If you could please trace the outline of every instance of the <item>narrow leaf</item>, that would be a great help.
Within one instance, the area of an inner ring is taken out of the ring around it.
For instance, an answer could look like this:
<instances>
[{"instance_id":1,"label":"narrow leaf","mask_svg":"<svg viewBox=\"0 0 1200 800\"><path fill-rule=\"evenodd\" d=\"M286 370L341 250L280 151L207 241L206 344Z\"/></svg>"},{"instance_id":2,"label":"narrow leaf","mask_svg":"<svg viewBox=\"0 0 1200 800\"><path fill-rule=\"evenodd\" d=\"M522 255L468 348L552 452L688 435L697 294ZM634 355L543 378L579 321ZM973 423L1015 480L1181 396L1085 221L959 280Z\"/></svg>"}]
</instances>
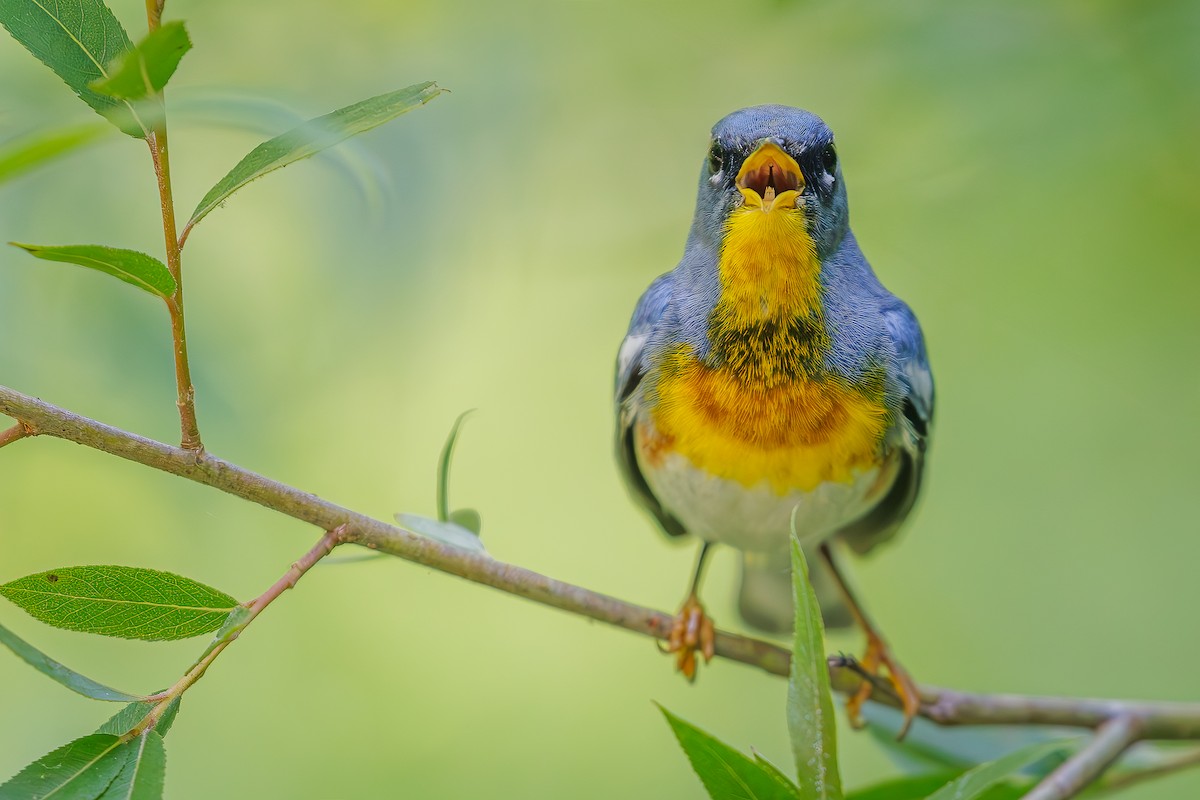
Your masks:
<instances>
[{"instance_id":1,"label":"narrow leaf","mask_svg":"<svg viewBox=\"0 0 1200 800\"><path fill-rule=\"evenodd\" d=\"M317 118L257 146L204 196L184 228L185 233L235 192L250 182L270 172L311 156L348 138L372 129L426 103L444 91L431 81L364 100Z\"/></svg>"},{"instance_id":2,"label":"narrow leaf","mask_svg":"<svg viewBox=\"0 0 1200 800\"><path fill-rule=\"evenodd\" d=\"M824 646L822 614L809 579L806 560L793 530L792 545L792 573L795 609L794 643L788 692L787 718L790 737L797 769L797 784L803 800L840 800L843 796L837 760L836 727Z\"/></svg>"},{"instance_id":3,"label":"narrow leaf","mask_svg":"<svg viewBox=\"0 0 1200 800\"><path fill-rule=\"evenodd\" d=\"M74 264L90 268L110 275L152 294L166 299L175 293L176 282L165 265L157 259L137 251L92 245L43 246L9 242L14 246L25 250L39 259Z\"/></svg>"},{"instance_id":4,"label":"narrow leaf","mask_svg":"<svg viewBox=\"0 0 1200 800\"><path fill-rule=\"evenodd\" d=\"M482 553L486 552L478 536L471 531L453 522L444 522L413 514L397 513L394 518L403 528L419 535L459 548Z\"/></svg>"},{"instance_id":5,"label":"narrow leaf","mask_svg":"<svg viewBox=\"0 0 1200 800\"><path fill-rule=\"evenodd\" d=\"M49 131L38 132L8 141L0 146L0 184L98 140L112 129L98 123L72 126Z\"/></svg>"},{"instance_id":6,"label":"narrow leaf","mask_svg":"<svg viewBox=\"0 0 1200 800\"><path fill-rule=\"evenodd\" d=\"M928 774L902 777L853 791L846 795L846 800L921 800L959 776L962 772L939 772Z\"/></svg>"},{"instance_id":7,"label":"narrow leaf","mask_svg":"<svg viewBox=\"0 0 1200 800\"><path fill-rule=\"evenodd\" d=\"M129 754L122 768L98 800L160 800L163 795L166 757L163 739L155 730L148 730L129 744Z\"/></svg>"},{"instance_id":8,"label":"narrow leaf","mask_svg":"<svg viewBox=\"0 0 1200 800\"><path fill-rule=\"evenodd\" d=\"M174 21L165 24L150 33L134 48L122 54L109 65L109 75L92 83L90 87L99 93L122 99L138 99L158 93L164 88L186 52L191 49L192 44L182 22Z\"/></svg>"},{"instance_id":9,"label":"narrow leaf","mask_svg":"<svg viewBox=\"0 0 1200 800\"><path fill-rule=\"evenodd\" d=\"M93 734L76 740L42 757L26 767L0 787L0 800L39 800L44 797L59 800L81 800L99 797L125 764L129 745L121 743L119 737L108 734Z\"/></svg>"},{"instance_id":10,"label":"narrow leaf","mask_svg":"<svg viewBox=\"0 0 1200 800\"><path fill-rule=\"evenodd\" d=\"M123 736L139 724L150 712L156 704L148 701L140 701L127 705L101 725L96 732ZM179 709L181 698L177 697L170 704L159 719L154 729L161 736L166 736L174 721Z\"/></svg>"},{"instance_id":11,"label":"narrow leaf","mask_svg":"<svg viewBox=\"0 0 1200 800\"><path fill-rule=\"evenodd\" d=\"M1036 743L1061 740L1076 734L1073 729L1058 727L1026 726L977 726L970 728L945 728L917 718L902 742L895 738L904 721L900 711L877 704L868 704L864 710L867 732L907 773L961 771Z\"/></svg>"},{"instance_id":12,"label":"narrow leaf","mask_svg":"<svg viewBox=\"0 0 1200 800\"><path fill-rule=\"evenodd\" d=\"M129 103L100 94L90 88L91 82L108 77L107 64L131 49L130 40L118 20L101 0L0 0L0 22L18 42L49 67L86 103L124 132L134 137L145 138L146 129Z\"/></svg>"},{"instance_id":13,"label":"narrow leaf","mask_svg":"<svg viewBox=\"0 0 1200 800\"><path fill-rule=\"evenodd\" d=\"M35 669L69 689L90 698L104 701L131 702L139 700L138 696L129 694L110 688L68 668L27 643L0 624L0 641Z\"/></svg>"},{"instance_id":14,"label":"narrow leaf","mask_svg":"<svg viewBox=\"0 0 1200 800\"><path fill-rule=\"evenodd\" d=\"M80 566L54 570L24 577L0 586L0 594L43 622L60 628L109 636L157 641L189 638L216 630L237 604L234 598L190 579L169 572L121 566Z\"/></svg>"},{"instance_id":15,"label":"narrow leaf","mask_svg":"<svg viewBox=\"0 0 1200 800\"><path fill-rule=\"evenodd\" d=\"M773 776L784 786L789 790L789 794L794 797L799 797L799 790L795 783L776 766L752 748L752 752L756 764L766 772Z\"/></svg>"},{"instance_id":16,"label":"narrow leaf","mask_svg":"<svg viewBox=\"0 0 1200 800\"><path fill-rule=\"evenodd\" d=\"M443 522L451 520L451 514L449 508L448 491L449 475L455 447L462 426L468 416L475 410L469 409L459 414L452 426L439 457L437 481L437 501L438 519Z\"/></svg>"},{"instance_id":17,"label":"narrow leaf","mask_svg":"<svg viewBox=\"0 0 1200 800\"><path fill-rule=\"evenodd\" d=\"M713 800L795 800L798 796L791 787L778 779L774 771L766 769L755 761L660 707L703 785Z\"/></svg>"},{"instance_id":18,"label":"narrow leaf","mask_svg":"<svg viewBox=\"0 0 1200 800\"><path fill-rule=\"evenodd\" d=\"M994 786L1052 756L1060 756L1072 746L1069 742L1058 741L1040 743L1019 750L996 760L978 766L966 772L934 793L928 796L928 800L971 800L981 797Z\"/></svg>"}]
</instances>

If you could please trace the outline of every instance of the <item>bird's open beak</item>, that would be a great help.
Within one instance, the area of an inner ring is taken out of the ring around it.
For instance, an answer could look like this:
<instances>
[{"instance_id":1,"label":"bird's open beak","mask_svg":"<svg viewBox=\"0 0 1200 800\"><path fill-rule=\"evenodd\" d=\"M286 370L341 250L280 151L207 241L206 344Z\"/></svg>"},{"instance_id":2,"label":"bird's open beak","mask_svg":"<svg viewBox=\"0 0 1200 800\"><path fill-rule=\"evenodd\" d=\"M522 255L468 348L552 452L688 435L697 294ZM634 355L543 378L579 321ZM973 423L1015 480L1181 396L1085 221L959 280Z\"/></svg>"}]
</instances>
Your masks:
<instances>
[{"instance_id":1,"label":"bird's open beak","mask_svg":"<svg viewBox=\"0 0 1200 800\"><path fill-rule=\"evenodd\" d=\"M797 198L805 183L798 163L779 146L769 139L765 139L744 162L736 178L736 185L743 196L747 207L769 211L775 208L795 208Z\"/></svg>"}]
</instances>

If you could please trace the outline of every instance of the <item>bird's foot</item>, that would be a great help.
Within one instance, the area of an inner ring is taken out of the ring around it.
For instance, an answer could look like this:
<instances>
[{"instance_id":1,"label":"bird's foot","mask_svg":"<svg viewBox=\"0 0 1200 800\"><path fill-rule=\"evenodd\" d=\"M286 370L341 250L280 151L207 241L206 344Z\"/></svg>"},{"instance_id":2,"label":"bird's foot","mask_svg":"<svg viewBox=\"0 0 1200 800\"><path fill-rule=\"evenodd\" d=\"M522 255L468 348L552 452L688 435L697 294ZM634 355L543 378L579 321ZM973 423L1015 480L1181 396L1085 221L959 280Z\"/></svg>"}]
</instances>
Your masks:
<instances>
[{"instance_id":1,"label":"bird's foot","mask_svg":"<svg viewBox=\"0 0 1200 800\"><path fill-rule=\"evenodd\" d=\"M712 659L715 653L715 630L712 620L707 615L695 594L691 594L685 601L675 619L667 640L666 652L674 654L677 671L681 672L690 682L695 680L698 665L697 654L702 655L706 664Z\"/></svg>"},{"instance_id":2,"label":"bird's foot","mask_svg":"<svg viewBox=\"0 0 1200 800\"><path fill-rule=\"evenodd\" d=\"M904 668L894 657L885 641L868 630L866 652L855 668L863 675L864 681L857 691L846 702L846 711L852 727L861 728L865 725L861 716L862 705L869 699L876 688L881 686L880 676L885 668L887 685L899 700L904 719L896 739L903 739L920 709L920 694L916 684Z\"/></svg>"}]
</instances>

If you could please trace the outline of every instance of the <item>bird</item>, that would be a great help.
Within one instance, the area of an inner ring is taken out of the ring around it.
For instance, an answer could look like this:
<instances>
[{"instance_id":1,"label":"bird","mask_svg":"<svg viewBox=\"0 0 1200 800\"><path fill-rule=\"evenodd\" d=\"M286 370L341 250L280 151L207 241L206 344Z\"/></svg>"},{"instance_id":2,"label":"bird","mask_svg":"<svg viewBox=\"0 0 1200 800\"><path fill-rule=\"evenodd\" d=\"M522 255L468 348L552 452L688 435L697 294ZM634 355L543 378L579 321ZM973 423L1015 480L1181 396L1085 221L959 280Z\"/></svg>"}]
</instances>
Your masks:
<instances>
[{"instance_id":1,"label":"bird","mask_svg":"<svg viewBox=\"0 0 1200 800\"><path fill-rule=\"evenodd\" d=\"M847 548L862 555L893 538L913 508L921 488L933 418L934 385L921 327L911 308L880 283L850 229L846 188L832 130L816 113L790 106L762 105L735 110L714 125L701 171L694 215L679 264L649 284L636 306L617 358L615 447L618 464L629 492L669 537L695 536L701 543L688 592L666 642L679 670L694 680L699 656L713 658L715 629L698 597L705 561L717 543L741 550L740 615L751 628L783 634L793 628L790 544L793 531L811 564L810 578L828 627L859 625L866 635L866 653L858 663L870 679L846 702L850 721L861 725L861 710L878 678L886 678L902 704L906 729L920 708L919 690L851 590L838 560Z\"/></svg>"}]
</instances>

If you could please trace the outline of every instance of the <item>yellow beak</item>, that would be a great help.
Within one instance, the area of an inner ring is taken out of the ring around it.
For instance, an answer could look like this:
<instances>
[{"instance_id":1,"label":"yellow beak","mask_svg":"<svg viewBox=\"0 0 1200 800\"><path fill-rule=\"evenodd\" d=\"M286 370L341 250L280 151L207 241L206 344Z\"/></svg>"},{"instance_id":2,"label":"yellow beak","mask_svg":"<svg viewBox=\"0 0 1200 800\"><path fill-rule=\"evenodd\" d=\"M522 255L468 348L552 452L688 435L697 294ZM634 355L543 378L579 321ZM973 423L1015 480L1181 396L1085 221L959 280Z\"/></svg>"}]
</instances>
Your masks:
<instances>
[{"instance_id":1,"label":"yellow beak","mask_svg":"<svg viewBox=\"0 0 1200 800\"><path fill-rule=\"evenodd\" d=\"M766 138L744 162L736 178L736 185L743 196L747 207L760 209L765 212L777 208L795 208L800 191L804 188L805 182L798 163L780 147Z\"/></svg>"}]
</instances>

